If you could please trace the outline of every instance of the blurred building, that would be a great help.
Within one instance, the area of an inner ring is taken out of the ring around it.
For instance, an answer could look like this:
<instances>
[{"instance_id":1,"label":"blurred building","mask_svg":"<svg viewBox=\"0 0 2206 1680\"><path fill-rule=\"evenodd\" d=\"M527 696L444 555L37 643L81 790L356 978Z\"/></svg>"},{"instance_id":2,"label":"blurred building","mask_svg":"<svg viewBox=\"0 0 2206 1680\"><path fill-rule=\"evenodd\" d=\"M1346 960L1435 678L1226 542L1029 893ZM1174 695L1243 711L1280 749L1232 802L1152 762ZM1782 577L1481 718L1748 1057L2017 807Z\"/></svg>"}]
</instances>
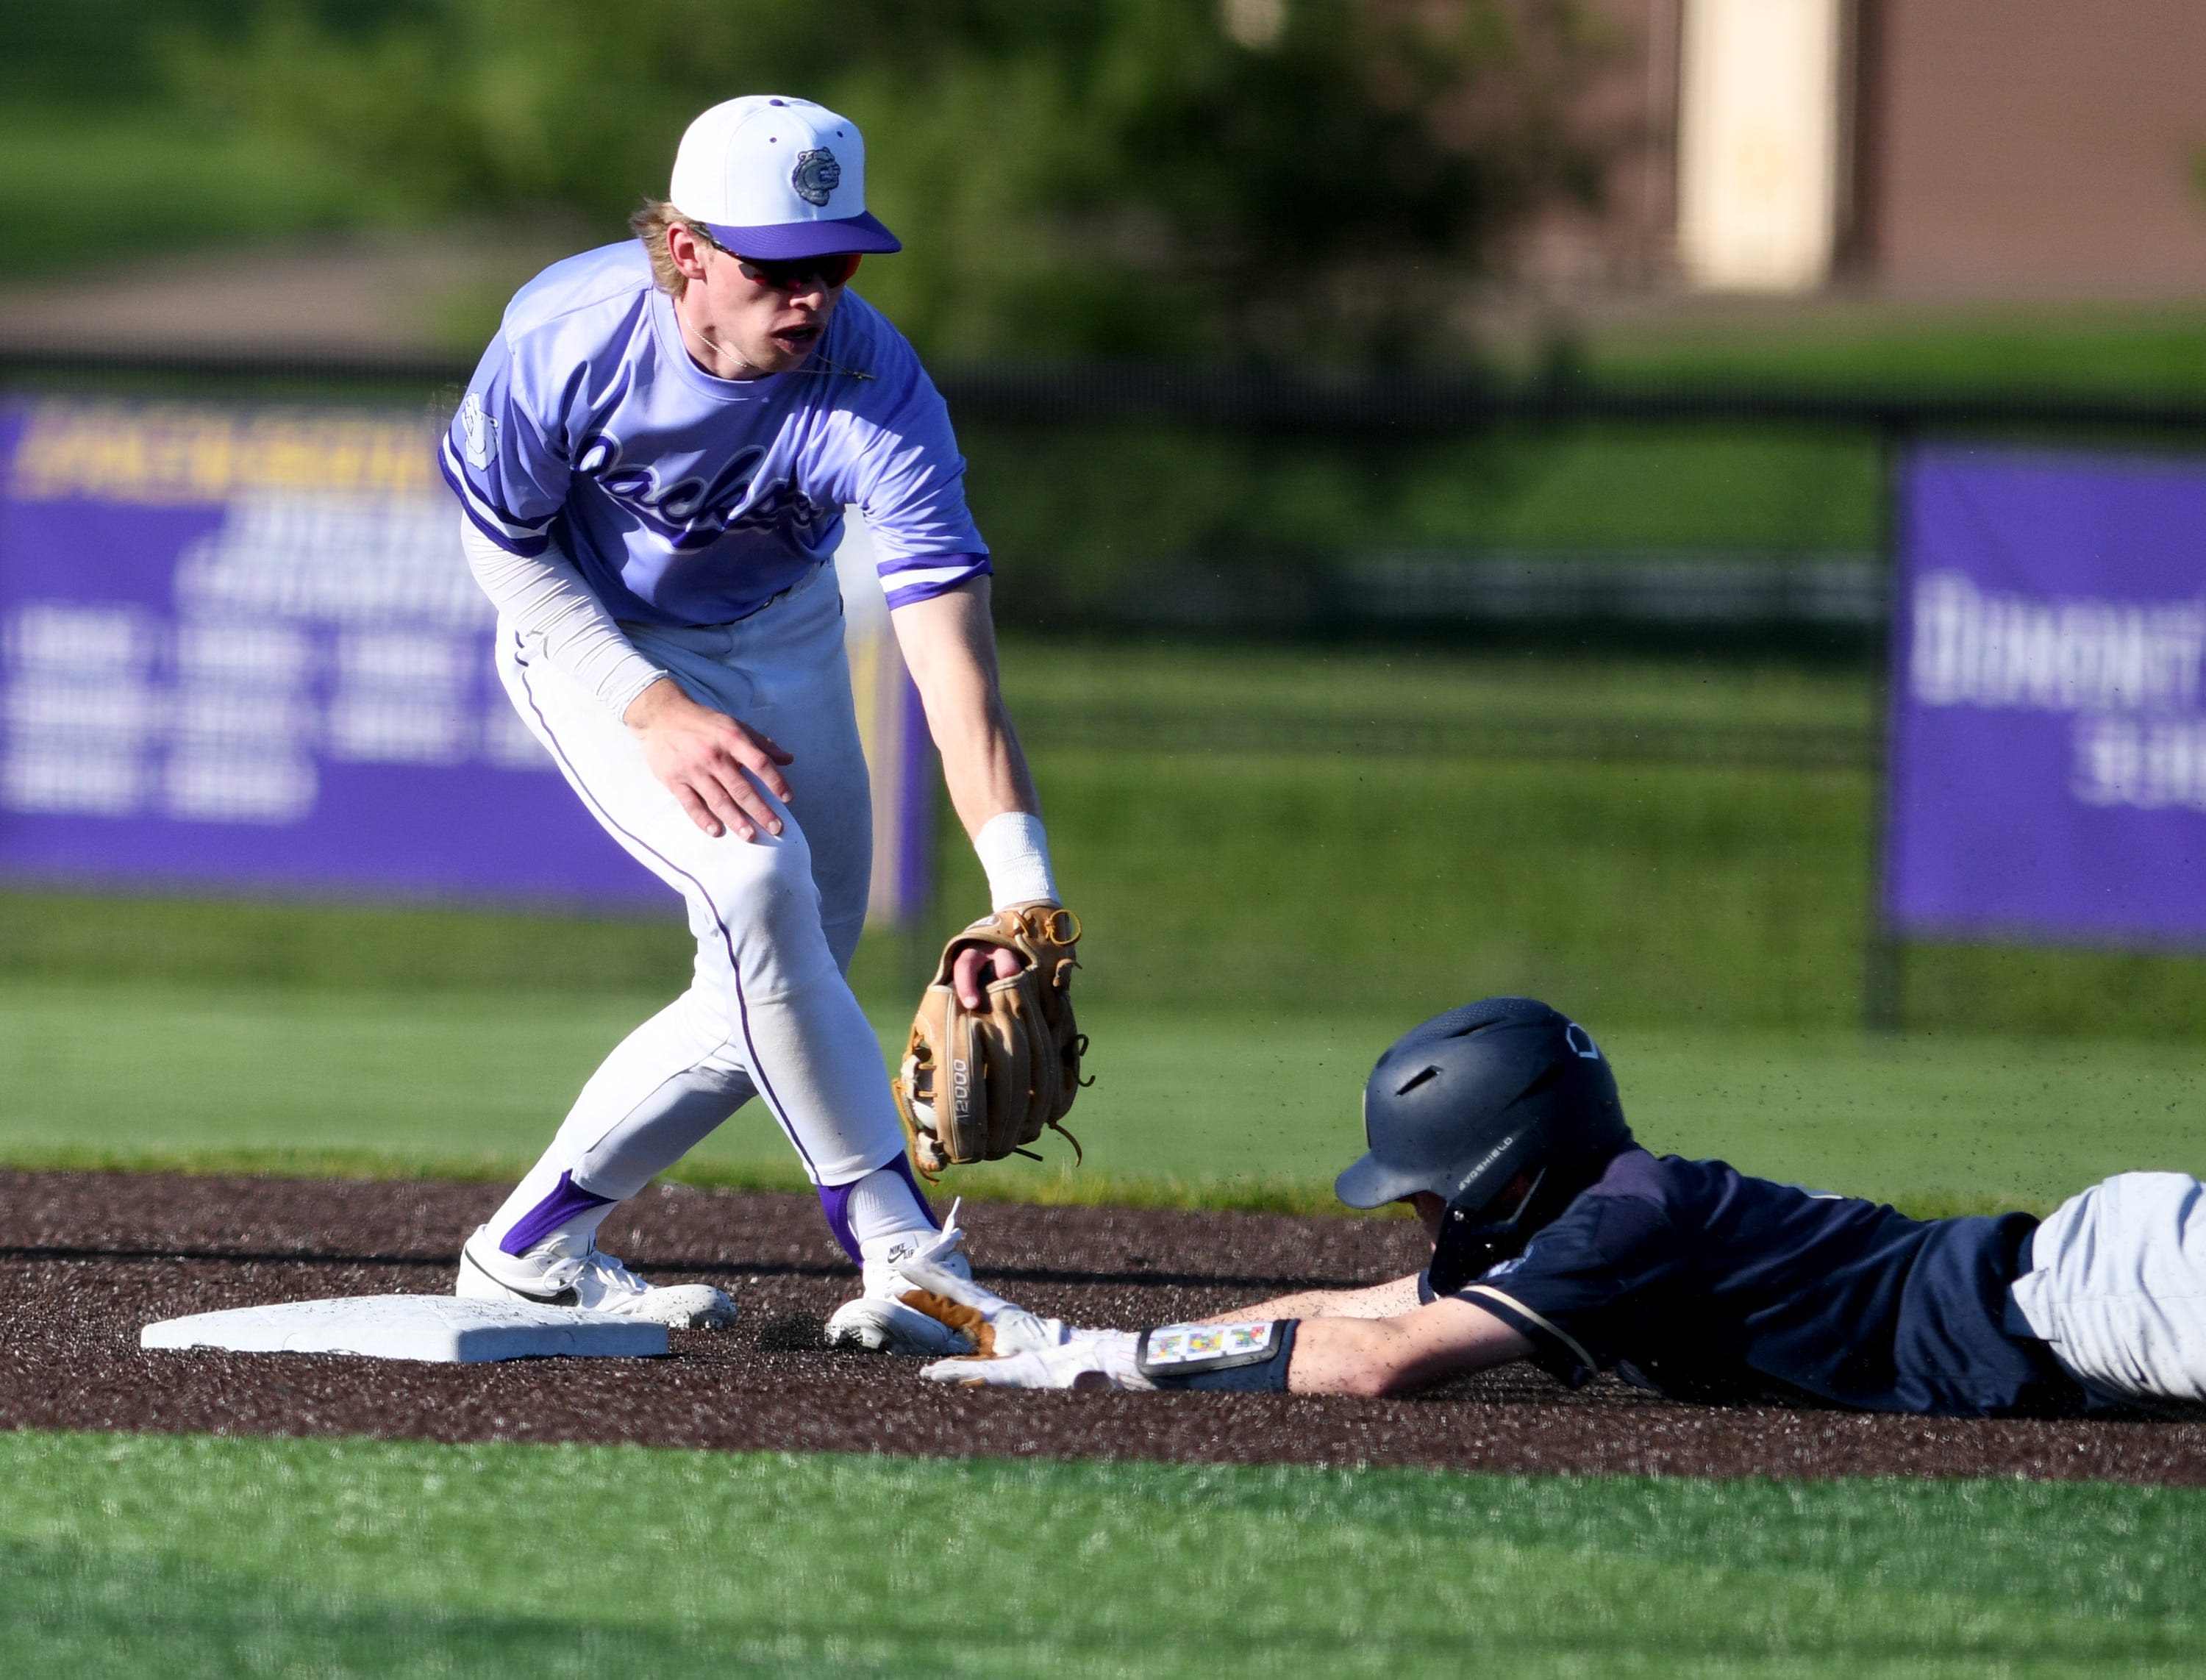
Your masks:
<instances>
[{"instance_id":1,"label":"blurred building","mask_svg":"<svg viewBox=\"0 0 2206 1680\"><path fill-rule=\"evenodd\" d=\"M2195 295L2206 289L2206 3L2189 0L1595 0L1617 37L1610 69L1584 96L1588 116L1623 140L1600 213L1552 217L1524 242L1519 271L1539 283L1796 294L1840 285L1901 298L2143 301Z\"/></svg>"}]
</instances>

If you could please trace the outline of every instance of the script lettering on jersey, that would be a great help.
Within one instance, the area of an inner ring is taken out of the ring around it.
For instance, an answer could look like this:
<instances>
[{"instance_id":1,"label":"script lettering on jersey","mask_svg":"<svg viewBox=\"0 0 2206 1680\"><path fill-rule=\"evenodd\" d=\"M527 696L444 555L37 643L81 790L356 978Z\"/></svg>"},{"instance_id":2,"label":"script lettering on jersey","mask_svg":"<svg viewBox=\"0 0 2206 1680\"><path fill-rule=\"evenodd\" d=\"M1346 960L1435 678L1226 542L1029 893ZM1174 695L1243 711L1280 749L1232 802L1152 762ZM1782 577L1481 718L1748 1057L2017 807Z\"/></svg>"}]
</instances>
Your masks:
<instances>
[{"instance_id":1,"label":"script lettering on jersey","mask_svg":"<svg viewBox=\"0 0 2206 1680\"><path fill-rule=\"evenodd\" d=\"M741 449L709 480L693 474L661 485L656 469L647 462L627 461L619 438L600 430L586 436L575 453L575 471L594 480L610 497L635 513L677 551L699 550L736 530L783 528L802 546L816 549L840 509L814 500L785 476L761 480L757 476L768 452L755 444Z\"/></svg>"}]
</instances>

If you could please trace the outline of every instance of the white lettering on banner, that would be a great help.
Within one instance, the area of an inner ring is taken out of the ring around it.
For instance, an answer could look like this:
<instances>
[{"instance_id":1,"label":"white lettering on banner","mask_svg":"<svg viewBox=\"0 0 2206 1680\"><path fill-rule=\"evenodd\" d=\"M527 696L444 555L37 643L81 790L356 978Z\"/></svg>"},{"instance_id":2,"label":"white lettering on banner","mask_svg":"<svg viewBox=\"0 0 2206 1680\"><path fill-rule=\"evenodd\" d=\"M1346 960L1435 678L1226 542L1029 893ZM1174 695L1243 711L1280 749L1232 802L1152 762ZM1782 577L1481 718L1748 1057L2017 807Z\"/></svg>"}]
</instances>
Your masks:
<instances>
[{"instance_id":1,"label":"white lettering on banner","mask_svg":"<svg viewBox=\"0 0 2206 1680\"><path fill-rule=\"evenodd\" d=\"M162 812L175 819L199 822L281 825L301 820L311 810L319 787L310 751L319 732L319 714L307 688L317 670L314 644L305 629L291 625L220 618L188 620L178 626L171 751L162 781Z\"/></svg>"},{"instance_id":2,"label":"white lettering on banner","mask_svg":"<svg viewBox=\"0 0 2206 1680\"><path fill-rule=\"evenodd\" d=\"M2097 806L2126 806L2147 809L2185 807L2206 811L2206 718L2153 718L2094 715L2077 719L2073 793L2084 802Z\"/></svg>"},{"instance_id":3,"label":"white lettering on banner","mask_svg":"<svg viewBox=\"0 0 2206 1680\"><path fill-rule=\"evenodd\" d=\"M299 821L311 810L319 792L318 777L311 760L290 756L259 756L229 752L210 754L188 748L172 755L168 762L164 792L164 813L182 820L232 823L286 824Z\"/></svg>"},{"instance_id":4,"label":"white lettering on banner","mask_svg":"<svg viewBox=\"0 0 2206 1680\"><path fill-rule=\"evenodd\" d=\"M509 706L488 708L484 712L481 754L486 761L508 768L547 771L557 768L550 753L527 726L516 711Z\"/></svg>"},{"instance_id":5,"label":"white lettering on banner","mask_svg":"<svg viewBox=\"0 0 2206 1680\"><path fill-rule=\"evenodd\" d=\"M355 761L436 765L460 762L467 757L477 730L468 706L468 691L480 652L480 640L414 633L349 631L341 636L337 646L338 688L331 703L328 748L333 758Z\"/></svg>"},{"instance_id":6,"label":"white lettering on banner","mask_svg":"<svg viewBox=\"0 0 2206 1680\"><path fill-rule=\"evenodd\" d=\"M202 746L241 742L259 748L285 748L312 742L317 718L310 700L281 691L270 694L209 687L179 689L176 696L172 728L176 741Z\"/></svg>"},{"instance_id":7,"label":"white lettering on banner","mask_svg":"<svg viewBox=\"0 0 2206 1680\"><path fill-rule=\"evenodd\" d=\"M11 742L4 760L0 760L0 797L9 807L22 812L125 816L139 809L144 797L145 764L140 754L64 743Z\"/></svg>"},{"instance_id":8,"label":"white lettering on banner","mask_svg":"<svg viewBox=\"0 0 2206 1680\"><path fill-rule=\"evenodd\" d=\"M346 632L337 643L337 666L343 686L411 692L431 690L441 696L465 692L478 662L479 645L475 640L406 632Z\"/></svg>"},{"instance_id":9,"label":"white lettering on banner","mask_svg":"<svg viewBox=\"0 0 2206 1680\"><path fill-rule=\"evenodd\" d=\"M343 496L258 495L233 501L220 529L185 549L176 574L176 599L184 610L230 616L371 625L404 623L486 633L496 614L459 557L456 513L446 497L398 499Z\"/></svg>"},{"instance_id":10,"label":"white lettering on banner","mask_svg":"<svg viewBox=\"0 0 2206 1680\"><path fill-rule=\"evenodd\" d=\"M134 609L31 602L17 612L4 639L15 678L0 694L4 745L0 745L0 807L51 814L129 815L140 808L146 795L146 753L164 724L159 698L144 674L153 648L151 629Z\"/></svg>"},{"instance_id":11,"label":"white lettering on banner","mask_svg":"<svg viewBox=\"0 0 2206 1680\"><path fill-rule=\"evenodd\" d=\"M57 680L42 673L9 686L0 706L11 735L97 738L113 748L134 748L152 736L163 724L158 696L149 688L125 682L91 682Z\"/></svg>"},{"instance_id":12,"label":"white lettering on banner","mask_svg":"<svg viewBox=\"0 0 2206 1680\"><path fill-rule=\"evenodd\" d=\"M2202 659L2206 658L2206 599L2141 603L2084 598L2050 601L1983 590L1959 573L1941 570L1920 578L1914 591L1910 685L1913 699L1927 706L2042 711L2076 714L2070 791L2091 807L2206 810L2206 718L2200 717Z\"/></svg>"},{"instance_id":13,"label":"white lettering on banner","mask_svg":"<svg viewBox=\"0 0 2206 1680\"><path fill-rule=\"evenodd\" d=\"M467 714L456 707L432 700L424 701L397 694L345 694L332 701L329 720L328 752L333 760L357 762L438 766L460 762L467 757L472 732Z\"/></svg>"},{"instance_id":14,"label":"white lettering on banner","mask_svg":"<svg viewBox=\"0 0 2206 1680\"><path fill-rule=\"evenodd\" d=\"M252 623L187 622L178 626L177 668L181 682L284 688L296 688L306 681L313 670L313 646L305 634L289 626Z\"/></svg>"},{"instance_id":15,"label":"white lettering on banner","mask_svg":"<svg viewBox=\"0 0 2206 1680\"><path fill-rule=\"evenodd\" d=\"M1925 705L2115 712L2195 710L2199 698L2201 654L2206 652L2206 600L2143 604L2085 599L2051 601L1979 590L1965 575L1949 571L1928 574L1915 586L1911 676L1914 697Z\"/></svg>"},{"instance_id":16,"label":"white lettering on banner","mask_svg":"<svg viewBox=\"0 0 2206 1680\"><path fill-rule=\"evenodd\" d=\"M154 646L153 628L138 609L125 605L81 605L72 603L41 601L27 604L16 615L4 640L10 664L23 670L52 670L88 676L140 670L150 661Z\"/></svg>"},{"instance_id":17,"label":"white lettering on banner","mask_svg":"<svg viewBox=\"0 0 2206 1680\"><path fill-rule=\"evenodd\" d=\"M501 689L486 682L486 640L496 617L460 557L457 514L447 496L257 489L234 497L218 528L186 545L174 571L176 622L138 604L31 600L0 623L0 810L130 816L149 809L190 821L277 824L303 820L319 795L316 748L338 761L439 766L476 760L501 769L550 771L557 768L514 716Z\"/></svg>"}]
</instances>

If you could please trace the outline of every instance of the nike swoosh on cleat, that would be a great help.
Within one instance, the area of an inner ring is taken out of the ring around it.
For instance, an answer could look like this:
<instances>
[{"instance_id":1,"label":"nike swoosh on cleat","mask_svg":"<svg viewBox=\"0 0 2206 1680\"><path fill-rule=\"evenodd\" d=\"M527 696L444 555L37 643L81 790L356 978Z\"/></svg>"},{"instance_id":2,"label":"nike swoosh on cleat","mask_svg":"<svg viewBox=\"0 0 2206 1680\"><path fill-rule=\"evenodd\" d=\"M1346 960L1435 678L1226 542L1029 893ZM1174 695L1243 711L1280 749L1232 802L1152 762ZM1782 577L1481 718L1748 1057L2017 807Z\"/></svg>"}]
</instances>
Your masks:
<instances>
[{"instance_id":1,"label":"nike swoosh on cleat","mask_svg":"<svg viewBox=\"0 0 2206 1680\"><path fill-rule=\"evenodd\" d=\"M500 1289L522 1299L552 1307L580 1308L578 1291L571 1285L552 1293L542 1294L523 1290L491 1273L463 1249L462 1260Z\"/></svg>"}]
</instances>

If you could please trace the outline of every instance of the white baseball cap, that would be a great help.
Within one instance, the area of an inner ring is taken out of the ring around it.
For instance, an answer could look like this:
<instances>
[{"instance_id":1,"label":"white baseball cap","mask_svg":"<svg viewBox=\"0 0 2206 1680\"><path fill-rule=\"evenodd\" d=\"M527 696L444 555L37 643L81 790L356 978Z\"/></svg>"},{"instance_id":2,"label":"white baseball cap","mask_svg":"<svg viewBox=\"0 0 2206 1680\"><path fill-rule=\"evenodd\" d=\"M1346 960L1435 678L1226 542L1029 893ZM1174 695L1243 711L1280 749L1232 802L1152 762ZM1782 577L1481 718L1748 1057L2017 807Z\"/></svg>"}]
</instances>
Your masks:
<instances>
[{"instance_id":1,"label":"white baseball cap","mask_svg":"<svg viewBox=\"0 0 2206 1680\"><path fill-rule=\"evenodd\" d=\"M810 100L751 94L707 109L689 125L677 149L668 198L680 213L707 228L721 245L740 255L773 261L847 253L885 253L901 250L901 241L864 207L864 142L856 124Z\"/></svg>"}]
</instances>

